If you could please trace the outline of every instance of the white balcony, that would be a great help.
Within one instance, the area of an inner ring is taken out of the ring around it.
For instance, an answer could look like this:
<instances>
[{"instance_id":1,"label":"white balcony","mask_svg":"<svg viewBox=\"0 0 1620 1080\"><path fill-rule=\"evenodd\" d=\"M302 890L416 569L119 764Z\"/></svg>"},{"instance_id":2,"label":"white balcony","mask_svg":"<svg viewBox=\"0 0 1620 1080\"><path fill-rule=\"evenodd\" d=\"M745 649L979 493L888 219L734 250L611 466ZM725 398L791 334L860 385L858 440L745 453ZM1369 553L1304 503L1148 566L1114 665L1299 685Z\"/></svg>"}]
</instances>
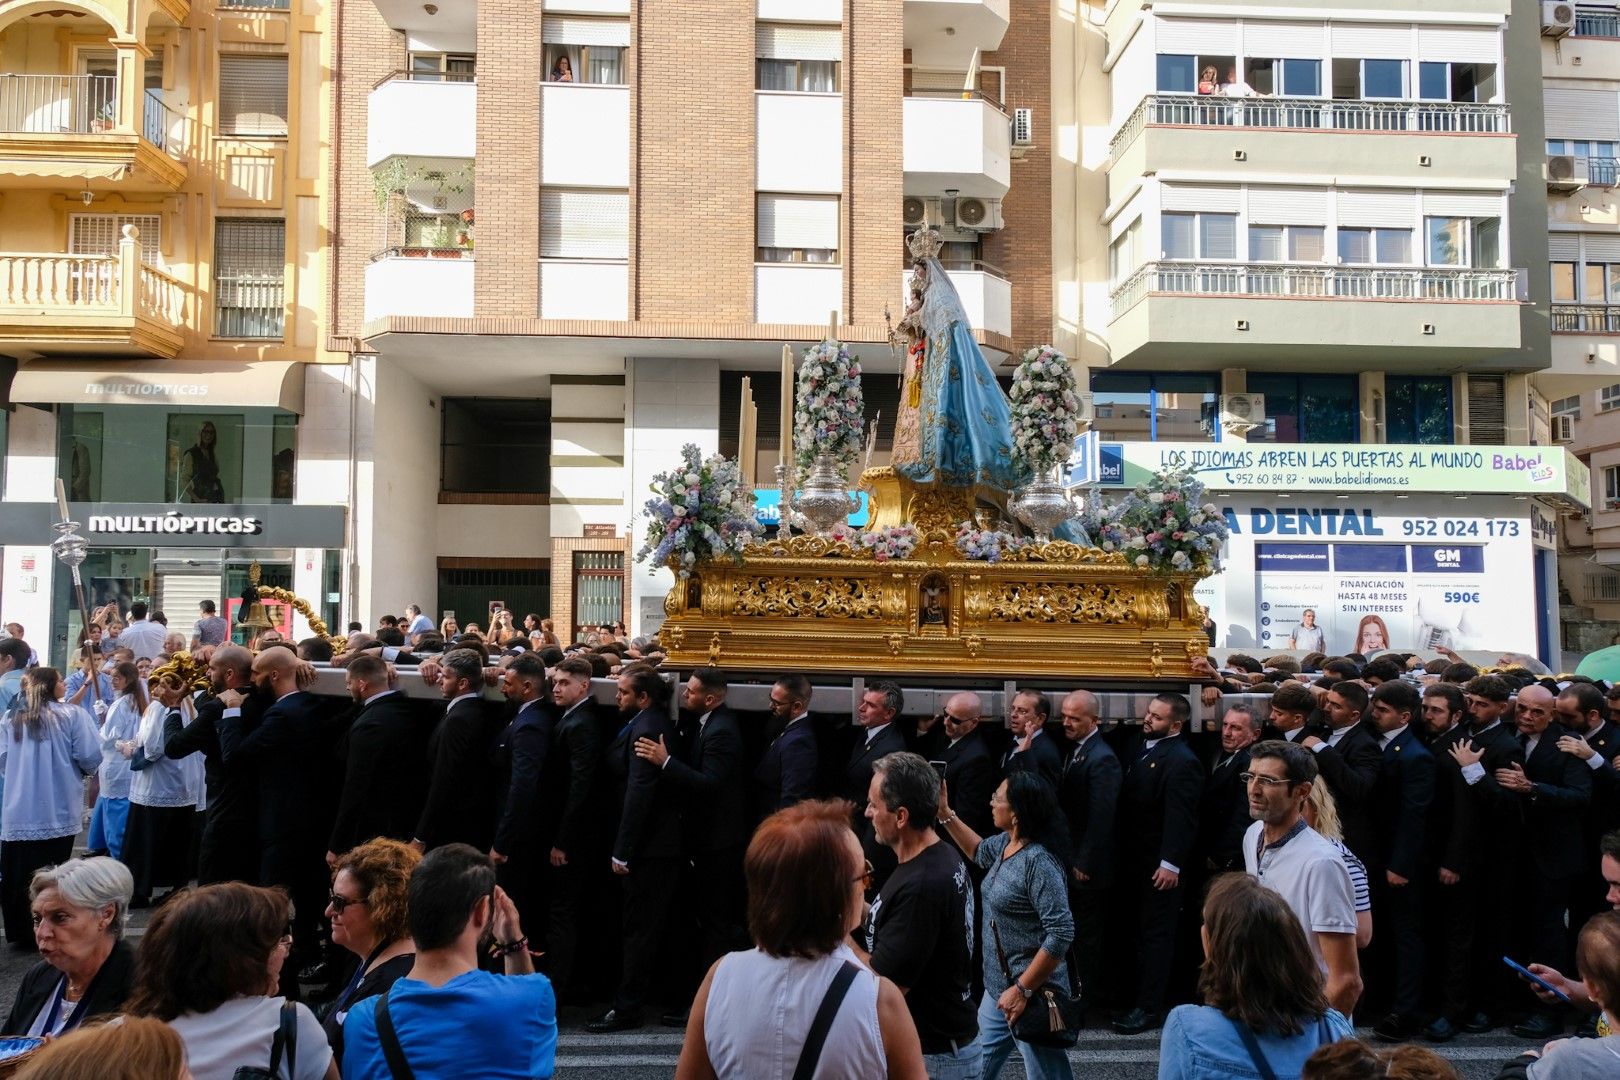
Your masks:
<instances>
[{"instance_id":1,"label":"white balcony","mask_svg":"<svg viewBox=\"0 0 1620 1080\"><path fill-rule=\"evenodd\" d=\"M836 265L778 264L758 264L755 269L755 322L761 324L800 324L825 325L830 311L842 312L842 268Z\"/></svg>"},{"instance_id":2,"label":"white balcony","mask_svg":"<svg viewBox=\"0 0 1620 1080\"><path fill-rule=\"evenodd\" d=\"M540 264L540 285L539 316L544 319L623 321L628 320L628 265L626 261L569 259L565 260L542 260Z\"/></svg>"},{"instance_id":3,"label":"white balcony","mask_svg":"<svg viewBox=\"0 0 1620 1080\"><path fill-rule=\"evenodd\" d=\"M842 190L843 168L843 102L842 95L756 91L756 190L767 191L818 193L838 193Z\"/></svg>"},{"instance_id":4,"label":"white balcony","mask_svg":"<svg viewBox=\"0 0 1620 1080\"><path fill-rule=\"evenodd\" d=\"M947 274L956 290L973 329L1008 336L1012 334L1011 285L999 270L984 262L952 263L946 265ZM908 295L909 275L903 275L901 295Z\"/></svg>"},{"instance_id":5,"label":"white balcony","mask_svg":"<svg viewBox=\"0 0 1620 1080\"><path fill-rule=\"evenodd\" d=\"M415 80L400 74L374 87L369 97L367 165L372 168L394 157L451 159L474 159L476 152L476 86L470 82Z\"/></svg>"},{"instance_id":6,"label":"white balcony","mask_svg":"<svg viewBox=\"0 0 1620 1080\"><path fill-rule=\"evenodd\" d=\"M980 97L910 96L903 101L903 154L905 191L910 194L935 195L954 188L963 196L989 198L1004 197L1010 185L1011 129L1009 119L996 105Z\"/></svg>"},{"instance_id":7,"label":"white balcony","mask_svg":"<svg viewBox=\"0 0 1620 1080\"><path fill-rule=\"evenodd\" d=\"M366 268L365 322L394 316L411 316L470 319L474 313L474 261L469 258L433 257L423 248L415 258L390 253L379 257Z\"/></svg>"},{"instance_id":8,"label":"white balcony","mask_svg":"<svg viewBox=\"0 0 1620 1080\"><path fill-rule=\"evenodd\" d=\"M629 88L620 86L545 84L541 89L541 183L550 186L629 188Z\"/></svg>"},{"instance_id":9,"label":"white balcony","mask_svg":"<svg viewBox=\"0 0 1620 1080\"><path fill-rule=\"evenodd\" d=\"M903 46L911 52L912 62L922 66L937 66L965 70L975 49L991 52L999 48L1009 25L1009 0L903 0Z\"/></svg>"}]
</instances>

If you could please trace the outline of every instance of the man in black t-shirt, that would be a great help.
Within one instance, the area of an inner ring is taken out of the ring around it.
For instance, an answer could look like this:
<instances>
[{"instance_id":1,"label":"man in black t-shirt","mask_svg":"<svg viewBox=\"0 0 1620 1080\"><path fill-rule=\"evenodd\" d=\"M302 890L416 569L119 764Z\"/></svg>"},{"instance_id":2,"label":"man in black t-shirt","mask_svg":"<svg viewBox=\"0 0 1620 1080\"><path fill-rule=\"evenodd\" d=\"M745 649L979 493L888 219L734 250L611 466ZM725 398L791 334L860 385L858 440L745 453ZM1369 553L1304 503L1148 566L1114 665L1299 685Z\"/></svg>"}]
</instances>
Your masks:
<instances>
[{"instance_id":1,"label":"man in black t-shirt","mask_svg":"<svg viewBox=\"0 0 1620 1080\"><path fill-rule=\"evenodd\" d=\"M875 762L866 811L878 842L894 851L898 864L871 904L864 928L858 933L874 971L899 985L919 1033L928 1074L977 1075L981 1056L973 982L975 894L965 861L952 843L942 843L934 829L941 780L925 759L913 753L895 752Z\"/></svg>"}]
</instances>

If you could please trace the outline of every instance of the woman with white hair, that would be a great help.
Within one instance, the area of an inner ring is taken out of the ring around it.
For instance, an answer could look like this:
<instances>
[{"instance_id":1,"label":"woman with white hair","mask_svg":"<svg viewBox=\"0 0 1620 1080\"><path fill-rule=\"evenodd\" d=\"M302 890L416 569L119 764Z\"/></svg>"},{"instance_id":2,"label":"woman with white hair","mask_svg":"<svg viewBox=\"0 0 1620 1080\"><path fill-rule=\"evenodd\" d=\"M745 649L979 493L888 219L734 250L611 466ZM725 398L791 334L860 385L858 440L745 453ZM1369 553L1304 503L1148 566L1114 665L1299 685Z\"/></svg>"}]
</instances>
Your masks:
<instances>
[{"instance_id":1,"label":"woman with white hair","mask_svg":"<svg viewBox=\"0 0 1620 1080\"><path fill-rule=\"evenodd\" d=\"M11 1036L57 1036L76 1028L92 1017L120 1013L131 987L136 953L123 938L133 883L131 874L123 864L109 857L76 858L35 872L29 886L35 937L41 960L24 975L2 1032Z\"/></svg>"}]
</instances>

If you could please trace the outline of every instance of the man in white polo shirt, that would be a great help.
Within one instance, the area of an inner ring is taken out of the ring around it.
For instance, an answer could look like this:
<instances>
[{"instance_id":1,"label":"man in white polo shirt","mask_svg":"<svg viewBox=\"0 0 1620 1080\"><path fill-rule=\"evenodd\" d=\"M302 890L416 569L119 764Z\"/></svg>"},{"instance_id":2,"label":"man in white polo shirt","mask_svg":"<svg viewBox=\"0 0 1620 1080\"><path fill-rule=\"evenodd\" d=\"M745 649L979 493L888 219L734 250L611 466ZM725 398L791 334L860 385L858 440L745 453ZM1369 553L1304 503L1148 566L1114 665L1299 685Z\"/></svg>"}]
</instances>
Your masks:
<instances>
[{"instance_id":1,"label":"man in white polo shirt","mask_svg":"<svg viewBox=\"0 0 1620 1080\"><path fill-rule=\"evenodd\" d=\"M1300 921L1325 977L1325 994L1330 1004L1349 1018L1363 989L1355 940L1356 914L1351 877L1339 852L1304 822L1303 807L1319 774L1313 753L1283 740L1268 740L1251 746L1249 771L1241 776L1246 786L1250 814L1255 820L1245 834L1243 848L1245 867L1250 875L1285 898Z\"/></svg>"}]
</instances>

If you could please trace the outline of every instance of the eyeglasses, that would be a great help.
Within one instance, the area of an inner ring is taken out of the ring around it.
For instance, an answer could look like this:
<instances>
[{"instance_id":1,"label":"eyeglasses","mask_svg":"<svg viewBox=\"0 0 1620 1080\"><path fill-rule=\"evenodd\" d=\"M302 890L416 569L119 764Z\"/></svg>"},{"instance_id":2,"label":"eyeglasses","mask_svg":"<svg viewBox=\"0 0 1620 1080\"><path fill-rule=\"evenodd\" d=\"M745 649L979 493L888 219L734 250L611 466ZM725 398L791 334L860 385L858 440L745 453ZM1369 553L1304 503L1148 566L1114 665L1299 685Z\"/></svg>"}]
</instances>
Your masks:
<instances>
[{"instance_id":1,"label":"eyeglasses","mask_svg":"<svg viewBox=\"0 0 1620 1080\"><path fill-rule=\"evenodd\" d=\"M863 861L863 872L851 880L855 883L860 883L864 889L870 888L874 874L874 869L869 860Z\"/></svg>"},{"instance_id":2,"label":"eyeglasses","mask_svg":"<svg viewBox=\"0 0 1620 1080\"><path fill-rule=\"evenodd\" d=\"M277 946L290 946L294 936L292 923L290 919L284 929L277 942Z\"/></svg>"},{"instance_id":3,"label":"eyeglasses","mask_svg":"<svg viewBox=\"0 0 1620 1080\"><path fill-rule=\"evenodd\" d=\"M1246 786L1258 781L1263 787L1272 788L1289 785L1293 782L1285 778L1278 778L1251 772L1239 773L1239 781Z\"/></svg>"},{"instance_id":4,"label":"eyeglasses","mask_svg":"<svg viewBox=\"0 0 1620 1080\"><path fill-rule=\"evenodd\" d=\"M341 915L348 906L364 906L369 902L364 899L353 899L342 896L334 892L329 895L328 902L334 913Z\"/></svg>"}]
</instances>

